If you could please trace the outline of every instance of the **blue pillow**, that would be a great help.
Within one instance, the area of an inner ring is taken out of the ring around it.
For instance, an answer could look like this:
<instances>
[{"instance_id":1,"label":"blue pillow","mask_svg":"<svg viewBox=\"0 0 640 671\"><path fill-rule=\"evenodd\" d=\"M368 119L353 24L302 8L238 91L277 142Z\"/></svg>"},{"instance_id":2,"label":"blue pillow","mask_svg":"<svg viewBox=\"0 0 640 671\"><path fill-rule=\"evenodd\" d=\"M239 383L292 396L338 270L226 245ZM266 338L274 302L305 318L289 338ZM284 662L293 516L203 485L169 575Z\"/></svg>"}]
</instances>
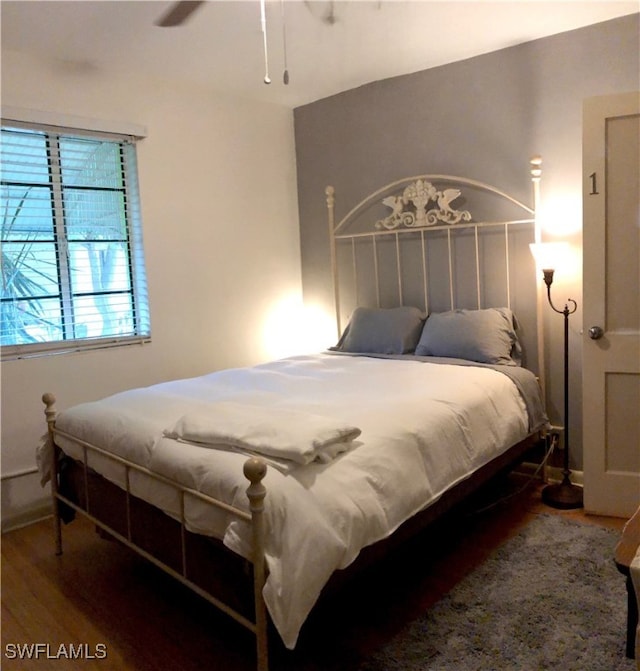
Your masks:
<instances>
[{"instance_id":1,"label":"blue pillow","mask_svg":"<svg viewBox=\"0 0 640 671\"><path fill-rule=\"evenodd\" d=\"M477 310L460 309L447 312L430 314L426 321L418 344L415 351L415 355L457 358L482 363L512 365L521 365L522 353L515 326L517 321L509 308L489 308Z\"/></svg>"},{"instance_id":2,"label":"blue pillow","mask_svg":"<svg viewBox=\"0 0 640 671\"><path fill-rule=\"evenodd\" d=\"M352 353L403 354L414 352L422 331L425 317L424 313L415 307L379 308L358 307L353 312L348 326L334 349L340 351Z\"/></svg>"}]
</instances>

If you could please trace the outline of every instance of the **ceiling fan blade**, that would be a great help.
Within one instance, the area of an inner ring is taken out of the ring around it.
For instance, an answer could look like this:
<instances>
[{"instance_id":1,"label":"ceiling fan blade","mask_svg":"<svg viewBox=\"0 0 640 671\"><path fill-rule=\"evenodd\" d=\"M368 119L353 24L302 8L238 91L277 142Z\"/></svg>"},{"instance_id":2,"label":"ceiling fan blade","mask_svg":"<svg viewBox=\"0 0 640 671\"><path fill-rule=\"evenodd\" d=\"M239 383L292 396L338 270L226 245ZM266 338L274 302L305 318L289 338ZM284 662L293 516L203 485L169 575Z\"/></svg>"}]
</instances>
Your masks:
<instances>
[{"instance_id":1,"label":"ceiling fan blade","mask_svg":"<svg viewBox=\"0 0 640 671\"><path fill-rule=\"evenodd\" d=\"M161 18L156 21L156 25L162 27L172 27L181 25L200 5L204 4L205 0L183 0L173 4L165 14Z\"/></svg>"}]
</instances>

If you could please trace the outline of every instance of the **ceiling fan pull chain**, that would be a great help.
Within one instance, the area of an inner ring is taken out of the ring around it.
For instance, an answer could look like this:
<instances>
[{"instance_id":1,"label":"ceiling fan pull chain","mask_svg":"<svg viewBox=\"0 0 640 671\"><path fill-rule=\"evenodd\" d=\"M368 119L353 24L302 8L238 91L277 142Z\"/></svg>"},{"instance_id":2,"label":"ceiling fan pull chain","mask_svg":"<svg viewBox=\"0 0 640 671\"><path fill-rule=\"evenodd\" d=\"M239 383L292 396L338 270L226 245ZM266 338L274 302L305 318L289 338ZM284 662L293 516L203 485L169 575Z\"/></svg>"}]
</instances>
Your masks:
<instances>
[{"instance_id":1,"label":"ceiling fan pull chain","mask_svg":"<svg viewBox=\"0 0 640 671\"><path fill-rule=\"evenodd\" d=\"M266 13L265 0L260 0L261 20L261 24L263 36L264 55L265 67L265 71L264 84L270 84L271 80L269 76L268 59L267 33L266 26Z\"/></svg>"},{"instance_id":2,"label":"ceiling fan pull chain","mask_svg":"<svg viewBox=\"0 0 640 671\"><path fill-rule=\"evenodd\" d=\"M287 86L289 83L289 75L287 63L287 54L286 33L285 10L285 0L281 0L281 10L282 30L283 44L284 62L283 83Z\"/></svg>"}]
</instances>

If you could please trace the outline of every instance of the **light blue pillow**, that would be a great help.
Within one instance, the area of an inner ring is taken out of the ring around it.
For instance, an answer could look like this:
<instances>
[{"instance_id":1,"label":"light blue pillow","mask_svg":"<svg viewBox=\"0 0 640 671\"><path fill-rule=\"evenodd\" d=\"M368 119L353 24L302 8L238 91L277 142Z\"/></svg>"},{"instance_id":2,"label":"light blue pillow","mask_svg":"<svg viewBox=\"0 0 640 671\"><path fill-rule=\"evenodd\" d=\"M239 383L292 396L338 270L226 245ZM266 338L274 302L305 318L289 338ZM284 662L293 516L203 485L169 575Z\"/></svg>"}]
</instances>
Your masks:
<instances>
[{"instance_id":1,"label":"light blue pillow","mask_svg":"<svg viewBox=\"0 0 640 671\"><path fill-rule=\"evenodd\" d=\"M422 331L425 317L424 313L415 307L379 308L358 307L353 312L348 326L334 349L340 351L352 353L391 354L404 354L414 352Z\"/></svg>"},{"instance_id":2,"label":"light blue pillow","mask_svg":"<svg viewBox=\"0 0 640 671\"><path fill-rule=\"evenodd\" d=\"M456 358L488 364L521 365L522 353L516 332L516 320L511 310L507 308L490 308L478 310L459 309L447 312L429 314L414 354L424 356L434 356Z\"/></svg>"}]
</instances>

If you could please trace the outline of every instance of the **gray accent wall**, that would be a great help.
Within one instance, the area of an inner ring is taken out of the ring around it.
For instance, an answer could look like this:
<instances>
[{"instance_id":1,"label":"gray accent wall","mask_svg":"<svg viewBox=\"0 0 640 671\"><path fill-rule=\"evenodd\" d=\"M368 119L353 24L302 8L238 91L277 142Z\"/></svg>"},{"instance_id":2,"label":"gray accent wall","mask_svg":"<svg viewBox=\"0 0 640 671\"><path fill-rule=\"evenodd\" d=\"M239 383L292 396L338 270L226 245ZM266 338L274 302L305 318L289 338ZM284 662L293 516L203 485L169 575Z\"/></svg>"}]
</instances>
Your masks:
<instances>
[{"instance_id":1,"label":"gray accent wall","mask_svg":"<svg viewBox=\"0 0 640 671\"><path fill-rule=\"evenodd\" d=\"M492 184L527 203L533 203L528 160L537 153L543 158L542 211L546 240L556 236L569 242L578 261L572 275L563 277L558 271L552 291L560 304L568 297L578 300L579 309L570 322L570 422L572 467L582 469L581 312L582 130L582 104L586 98L640 89L640 13L408 75L379 81L294 109L303 289L305 302L323 307L330 315L333 309L325 197L324 190L329 183L336 188L336 220L368 194L391 181L408 176L429 173L459 175ZM562 424L562 317L549 310L544 317L548 412L553 423Z\"/></svg>"}]
</instances>

